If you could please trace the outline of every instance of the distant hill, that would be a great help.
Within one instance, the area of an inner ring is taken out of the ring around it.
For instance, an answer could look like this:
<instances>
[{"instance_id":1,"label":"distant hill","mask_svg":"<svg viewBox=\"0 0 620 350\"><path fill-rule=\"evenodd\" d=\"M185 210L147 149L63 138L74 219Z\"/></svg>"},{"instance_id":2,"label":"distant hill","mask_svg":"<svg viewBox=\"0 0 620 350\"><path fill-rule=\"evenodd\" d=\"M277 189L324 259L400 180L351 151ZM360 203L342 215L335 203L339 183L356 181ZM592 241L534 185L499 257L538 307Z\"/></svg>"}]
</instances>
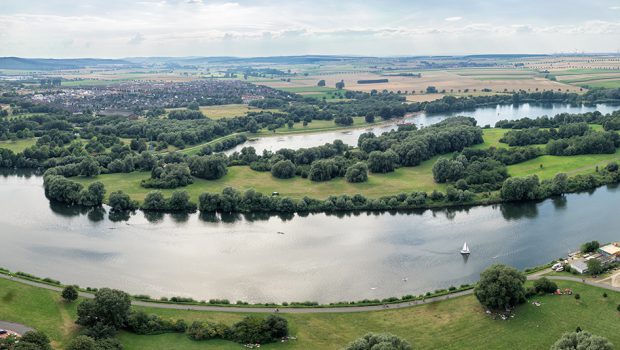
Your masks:
<instances>
[{"instance_id":1,"label":"distant hill","mask_svg":"<svg viewBox=\"0 0 620 350\"><path fill-rule=\"evenodd\" d=\"M0 57L0 69L27 70L48 70L71 69L77 69L87 67L118 65L125 66L133 65L130 61L115 59L102 59L88 58L66 59L53 59L31 58L7 57Z\"/></svg>"},{"instance_id":2,"label":"distant hill","mask_svg":"<svg viewBox=\"0 0 620 350\"><path fill-rule=\"evenodd\" d=\"M304 55L300 56L281 56L259 57L239 57L225 56L203 57L137 57L125 58L125 60L135 63L142 64L167 64L190 65L213 64L242 64L257 63L280 64L312 64L330 61L344 61L361 59L366 57L358 56L315 55Z\"/></svg>"}]
</instances>

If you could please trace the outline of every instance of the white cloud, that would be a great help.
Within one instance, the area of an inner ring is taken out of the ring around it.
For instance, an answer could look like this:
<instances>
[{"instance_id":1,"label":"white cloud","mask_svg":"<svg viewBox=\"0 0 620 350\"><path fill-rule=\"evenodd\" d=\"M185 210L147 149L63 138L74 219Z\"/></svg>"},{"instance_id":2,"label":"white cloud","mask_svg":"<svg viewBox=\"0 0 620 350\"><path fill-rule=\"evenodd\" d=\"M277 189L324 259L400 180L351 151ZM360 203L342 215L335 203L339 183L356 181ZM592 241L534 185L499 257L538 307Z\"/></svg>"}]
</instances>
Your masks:
<instances>
[{"instance_id":1,"label":"white cloud","mask_svg":"<svg viewBox=\"0 0 620 350\"><path fill-rule=\"evenodd\" d=\"M452 22L460 21L463 18L459 16L455 16L453 17L448 17L444 19L445 21Z\"/></svg>"},{"instance_id":2,"label":"white cloud","mask_svg":"<svg viewBox=\"0 0 620 350\"><path fill-rule=\"evenodd\" d=\"M611 10L620 10L620 6L612 6L608 8Z\"/></svg>"},{"instance_id":3,"label":"white cloud","mask_svg":"<svg viewBox=\"0 0 620 350\"><path fill-rule=\"evenodd\" d=\"M135 33L137 34L131 38L128 42L129 44L134 46L139 45L145 40L143 35L139 33Z\"/></svg>"}]
</instances>

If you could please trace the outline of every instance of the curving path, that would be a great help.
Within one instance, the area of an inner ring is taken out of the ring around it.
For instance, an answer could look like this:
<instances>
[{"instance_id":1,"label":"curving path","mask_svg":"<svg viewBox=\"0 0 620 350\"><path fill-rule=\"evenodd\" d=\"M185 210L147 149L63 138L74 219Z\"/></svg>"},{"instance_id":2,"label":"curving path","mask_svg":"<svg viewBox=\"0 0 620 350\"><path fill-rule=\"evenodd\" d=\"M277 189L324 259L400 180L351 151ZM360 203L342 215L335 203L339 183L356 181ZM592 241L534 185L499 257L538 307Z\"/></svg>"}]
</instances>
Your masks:
<instances>
[{"instance_id":1,"label":"curving path","mask_svg":"<svg viewBox=\"0 0 620 350\"><path fill-rule=\"evenodd\" d=\"M283 313L297 314L312 313L349 313L375 311L398 309L422 305L463 296L473 294L473 289L467 290L437 297L432 297L422 300L383 305L340 307L318 307L296 308L282 308L276 312ZM240 313L272 313L277 309L264 307L249 307L197 305L188 305L168 303L163 303L132 300L132 305L155 308L184 310L205 311ZM551 279L577 282L614 291L620 292L620 287L616 287L589 281L584 282L582 278L563 276L542 276L546 273L551 272L550 268L527 276L528 280L535 280L544 277ZM0 278L8 279L28 285L60 292L63 288L8 275L0 274ZM81 297L92 299L95 294L84 292L78 292Z\"/></svg>"}]
</instances>

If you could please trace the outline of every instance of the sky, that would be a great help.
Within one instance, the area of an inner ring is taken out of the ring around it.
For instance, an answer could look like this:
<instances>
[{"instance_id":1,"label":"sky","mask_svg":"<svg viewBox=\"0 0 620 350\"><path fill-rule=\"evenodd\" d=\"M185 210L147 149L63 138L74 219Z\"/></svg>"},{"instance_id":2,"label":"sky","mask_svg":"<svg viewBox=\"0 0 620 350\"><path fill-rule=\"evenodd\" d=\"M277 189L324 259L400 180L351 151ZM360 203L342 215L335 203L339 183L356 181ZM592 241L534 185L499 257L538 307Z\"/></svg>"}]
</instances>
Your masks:
<instances>
[{"instance_id":1,"label":"sky","mask_svg":"<svg viewBox=\"0 0 620 350\"><path fill-rule=\"evenodd\" d=\"M61 58L70 57L91 57L114 58L145 56L262 56L320 54L381 56L529 53L618 52L620 48L620 0L577 1L573 0L437 0L433 1L403 0L382 1L316 0L311 1L277 0L220 1L198 0L0 0L0 56L41 57Z\"/></svg>"}]
</instances>

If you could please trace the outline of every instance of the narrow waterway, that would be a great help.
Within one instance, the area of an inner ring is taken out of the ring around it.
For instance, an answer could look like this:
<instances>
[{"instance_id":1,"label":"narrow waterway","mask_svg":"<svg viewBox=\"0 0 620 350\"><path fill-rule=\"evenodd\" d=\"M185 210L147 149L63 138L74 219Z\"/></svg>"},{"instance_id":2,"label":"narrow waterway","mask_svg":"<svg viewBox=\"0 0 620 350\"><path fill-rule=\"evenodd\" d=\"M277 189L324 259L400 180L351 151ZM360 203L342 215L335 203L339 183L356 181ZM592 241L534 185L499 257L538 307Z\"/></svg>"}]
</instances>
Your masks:
<instances>
[{"instance_id":1,"label":"narrow waterway","mask_svg":"<svg viewBox=\"0 0 620 350\"><path fill-rule=\"evenodd\" d=\"M479 126L489 125L494 126L498 120L511 120L525 117L534 118L546 115L551 117L561 113L582 113L596 111L606 114L618 110L620 106L615 105L599 104L595 106L560 104L522 104L520 105L498 105L494 107L485 107L463 112L432 114L423 113L408 117L403 121L421 126L428 126L450 117L459 115L473 117L477 120ZM244 147L253 146L259 154L264 150L276 151L282 148L295 149L313 147L332 142L338 138L346 144L356 146L359 136L366 132L372 132L378 135L397 128L396 122L349 130L344 130L316 133L281 135L265 137L239 145L225 153L229 154L238 151Z\"/></svg>"}]
</instances>

